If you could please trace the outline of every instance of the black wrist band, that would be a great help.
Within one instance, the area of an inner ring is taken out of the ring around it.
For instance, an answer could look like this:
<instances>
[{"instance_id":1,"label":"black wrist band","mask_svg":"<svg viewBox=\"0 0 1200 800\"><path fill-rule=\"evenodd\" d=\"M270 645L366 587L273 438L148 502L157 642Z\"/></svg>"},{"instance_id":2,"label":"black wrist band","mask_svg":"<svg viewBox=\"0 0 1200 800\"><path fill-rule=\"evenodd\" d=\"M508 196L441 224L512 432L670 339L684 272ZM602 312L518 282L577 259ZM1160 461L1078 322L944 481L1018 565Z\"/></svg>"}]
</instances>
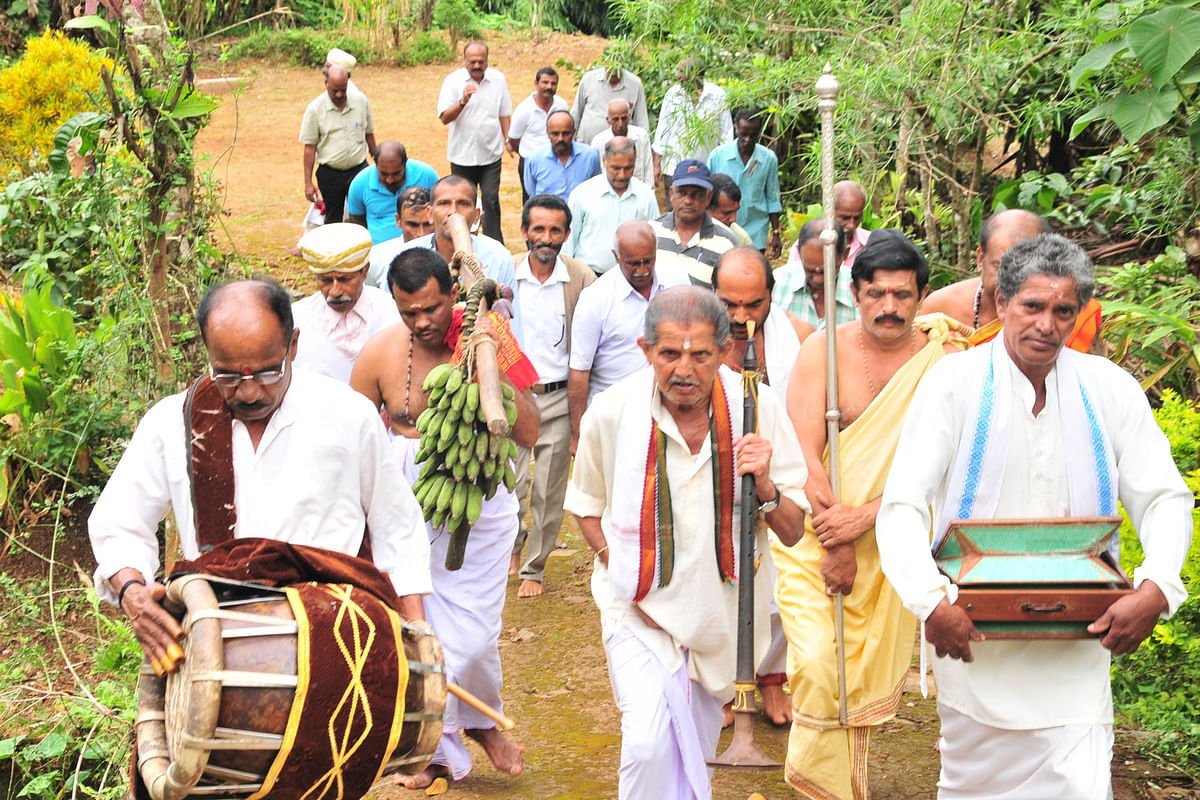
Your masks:
<instances>
[{"instance_id":1,"label":"black wrist band","mask_svg":"<svg viewBox=\"0 0 1200 800\"><path fill-rule=\"evenodd\" d=\"M146 585L145 581L139 578L134 578L126 581L121 587L118 593L118 606L120 607L123 602L123 597L130 586L136 584L145 587Z\"/></svg>"}]
</instances>

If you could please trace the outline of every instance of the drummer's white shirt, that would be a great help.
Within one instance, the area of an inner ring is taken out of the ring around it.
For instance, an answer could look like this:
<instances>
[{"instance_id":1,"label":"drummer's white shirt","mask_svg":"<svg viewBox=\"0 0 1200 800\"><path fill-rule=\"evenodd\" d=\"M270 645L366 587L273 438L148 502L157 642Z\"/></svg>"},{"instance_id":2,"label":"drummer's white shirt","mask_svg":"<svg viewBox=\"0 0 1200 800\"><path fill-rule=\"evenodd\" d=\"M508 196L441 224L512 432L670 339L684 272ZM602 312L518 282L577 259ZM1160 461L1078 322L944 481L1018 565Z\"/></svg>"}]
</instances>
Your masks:
<instances>
[{"instance_id":1,"label":"drummer's white shirt","mask_svg":"<svg viewBox=\"0 0 1200 800\"><path fill-rule=\"evenodd\" d=\"M373 558L400 594L430 594L429 547L421 512L406 482L378 413L364 396L332 379L293 367L292 381L280 405L270 419L256 451L242 422L233 421L233 454L237 516L235 537L262 537L358 555L365 526L369 528ZM116 597L107 579L124 567L134 567L148 580L158 571L157 525L173 508L184 559L199 556L188 480L183 413L184 393L161 399L143 418L89 518L89 532L98 567L95 573L98 596L115 603Z\"/></svg>"},{"instance_id":2,"label":"drummer's white shirt","mask_svg":"<svg viewBox=\"0 0 1200 800\"><path fill-rule=\"evenodd\" d=\"M930 505L939 520L962 429L988 362L988 348L949 355L931 369L919 386L907 415L884 492L876 527L883 569L907 608L924 620L945 594L950 581L938 572L930 551ZM986 725L1014 731L1074 724L1106 724L1112 721L1108 652L1097 640L1041 641L972 642L973 663L944 658L933 660L940 702ZM1166 438L1157 425L1139 385L1128 373L1100 356L1081 357L1077 369L1098 402L1117 463L1119 498L1139 535L1146 558L1134 574L1135 586L1150 578L1163 591L1172 614L1187 595L1179 576L1190 541L1193 498L1175 468ZM1033 417L1034 388L1008 358L1013 398L1008 465L999 495L995 518L1069 516L1066 458L1088 456L1064 453L1056 381L1048 378L1045 409Z\"/></svg>"}]
</instances>

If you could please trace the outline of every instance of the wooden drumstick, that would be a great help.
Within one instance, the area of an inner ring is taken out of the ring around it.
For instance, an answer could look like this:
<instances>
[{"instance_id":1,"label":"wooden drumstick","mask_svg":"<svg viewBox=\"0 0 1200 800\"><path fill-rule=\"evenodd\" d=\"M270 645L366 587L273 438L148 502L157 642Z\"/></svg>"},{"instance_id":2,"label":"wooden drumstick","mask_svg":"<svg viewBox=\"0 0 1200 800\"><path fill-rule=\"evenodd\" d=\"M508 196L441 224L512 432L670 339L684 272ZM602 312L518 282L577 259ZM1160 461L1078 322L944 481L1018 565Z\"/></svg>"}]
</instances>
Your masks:
<instances>
[{"instance_id":1,"label":"wooden drumstick","mask_svg":"<svg viewBox=\"0 0 1200 800\"><path fill-rule=\"evenodd\" d=\"M463 702L495 721L501 731L507 731L514 728L515 722L510 718L494 709L465 689L451 682L447 682L447 690Z\"/></svg>"}]
</instances>

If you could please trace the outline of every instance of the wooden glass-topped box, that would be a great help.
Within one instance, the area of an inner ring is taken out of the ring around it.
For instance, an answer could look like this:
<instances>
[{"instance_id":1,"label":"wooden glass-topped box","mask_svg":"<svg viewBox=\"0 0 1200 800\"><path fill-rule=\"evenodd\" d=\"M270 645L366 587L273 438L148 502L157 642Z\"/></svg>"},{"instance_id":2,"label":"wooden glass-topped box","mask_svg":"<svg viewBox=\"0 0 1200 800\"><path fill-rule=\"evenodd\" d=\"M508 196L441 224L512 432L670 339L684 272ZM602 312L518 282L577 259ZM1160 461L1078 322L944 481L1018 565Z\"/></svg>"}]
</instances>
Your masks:
<instances>
[{"instance_id":1,"label":"wooden glass-topped box","mask_svg":"<svg viewBox=\"0 0 1200 800\"><path fill-rule=\"evenodd\" d=\"M978 629L990 638L1090 638L1085 626L1098 619L1111 604L1134 589L1108 552L1121 523L1121 517L1080 517L1051 519L954 520L934 554L939 569L960 587L956 605L965 609Z\"/></svg>"}]
</instances>

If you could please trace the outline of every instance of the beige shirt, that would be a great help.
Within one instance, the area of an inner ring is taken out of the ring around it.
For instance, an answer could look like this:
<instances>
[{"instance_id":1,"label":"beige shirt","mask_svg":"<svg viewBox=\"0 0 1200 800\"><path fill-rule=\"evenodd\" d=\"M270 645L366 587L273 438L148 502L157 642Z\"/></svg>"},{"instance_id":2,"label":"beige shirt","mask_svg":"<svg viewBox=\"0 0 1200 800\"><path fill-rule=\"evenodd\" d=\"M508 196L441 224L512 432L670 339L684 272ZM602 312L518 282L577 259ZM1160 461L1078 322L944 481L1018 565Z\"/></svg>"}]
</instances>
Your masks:
<instances>
[{"instance_id":1,"label":"beige shirt","mask_svg":"<svg viewBox=\"0 0 1200 800\"><path fill-rule=\"evenodd\" d=\"M316 145L316 163L338 169L348 169L363 163L369 155L365 137L375 131L375 125L368 99L360 92L348 92L345 108L339 109L335 106L327 93L323 93L308 104L303 116L299 139L305 145Z\"/></svg>"},{"instance_id":2,"label":"beige shirt","mask_svg":"<svg viewBox=\"0 0 1200 800\"><path fill-rule=\"evenodd\" d=\"M592 581L593 597L601 613L603 636L608 637L621 627L629 628L659 659L669 673L681 667L686 649L689 676L719 698L732 697L736 666L737 587L720 579L714 548L714 506L710 445L707 439L694 456L657 392L650 410L667 440L666 465L671 494L675 541L674 578L664 587L652 591L638 606L662 627L652 628L627 604L612 597L607 569L596 559ZM583 417L578 452L564 507L579 517L599 517L607 537L614 502L615 470L642 469L642 464L614 464L617 432L629 393L621 382L597 396ZM759 393L759 433L773 443L771 475L783 494L807 510L809 506L803 490L808 474L797 439L780 401L770 392ZM755 576L756 664L769 643L768 605L772 590L768 568L760 568ZM760 524L755 539L760 556L768 554L766 527ZM620 502L637 502L636 498L621 498Z\"/></svg>"}]
</instances>

